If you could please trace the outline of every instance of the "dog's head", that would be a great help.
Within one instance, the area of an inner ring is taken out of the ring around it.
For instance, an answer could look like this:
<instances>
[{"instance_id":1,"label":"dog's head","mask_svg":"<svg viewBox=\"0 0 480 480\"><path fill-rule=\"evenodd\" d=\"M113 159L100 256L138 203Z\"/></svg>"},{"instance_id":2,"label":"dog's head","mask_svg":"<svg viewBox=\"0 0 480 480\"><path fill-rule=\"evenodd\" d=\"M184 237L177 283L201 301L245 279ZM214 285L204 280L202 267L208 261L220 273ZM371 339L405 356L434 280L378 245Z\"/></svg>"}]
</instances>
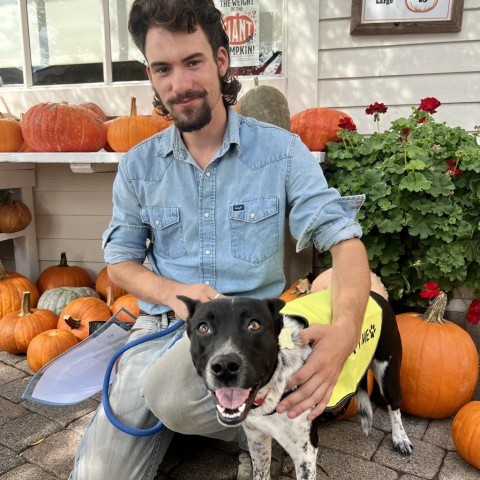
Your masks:
<instances>
[{"instance_id":1,"label":"dog's head","mask_svg":"<svg viewBox=\"0 0 480 480\"><path fill-rule=\"evenodd\" d=\"M182 296L178 296L188 307L187 333L191 341L191 351L192 359L197 371L216 400L219 421L225 425L237 425L244 420L255 400L257 391L268 382L276 367L279 349L278 337L283 325L283 316L279 313L285 302L277 298L261 300L242 298L222 298L204 303Z\"/></svg>"}]
</instances>

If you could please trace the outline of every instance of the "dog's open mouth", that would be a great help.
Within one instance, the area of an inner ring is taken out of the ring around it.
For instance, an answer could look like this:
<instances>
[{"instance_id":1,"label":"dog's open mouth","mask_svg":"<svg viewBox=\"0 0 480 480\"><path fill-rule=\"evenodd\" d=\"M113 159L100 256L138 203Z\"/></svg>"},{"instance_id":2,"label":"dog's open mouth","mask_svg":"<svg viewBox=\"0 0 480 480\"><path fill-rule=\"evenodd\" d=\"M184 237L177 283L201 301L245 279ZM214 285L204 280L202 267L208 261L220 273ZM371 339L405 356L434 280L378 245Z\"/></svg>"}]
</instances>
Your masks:
<instances>
[{"instance_id":1,"label":"dog's open mouth","mask_svg":"<svg viewBox=\"0 0 480 480\"><path fill-rule=\"evenodd\" d=\"M217 413L220 421L227 425L236 425L242 422L247 415L255 399L256 395L258 389L254 387L250 389L232 388L221 388L217 389L213 392L217 405Z\"/></svg>"}]
</instances>

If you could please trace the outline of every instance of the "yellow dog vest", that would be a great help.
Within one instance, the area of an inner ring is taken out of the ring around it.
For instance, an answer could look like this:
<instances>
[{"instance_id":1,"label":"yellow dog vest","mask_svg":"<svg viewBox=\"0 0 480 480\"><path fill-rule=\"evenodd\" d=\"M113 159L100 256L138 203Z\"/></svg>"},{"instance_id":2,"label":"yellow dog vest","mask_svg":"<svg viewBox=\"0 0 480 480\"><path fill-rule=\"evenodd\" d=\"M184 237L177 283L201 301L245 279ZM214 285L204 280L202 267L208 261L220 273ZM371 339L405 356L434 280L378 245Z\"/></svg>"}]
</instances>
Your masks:
<instances>
[{"instance_id":1,"label":"yellow dog vest","mask_svg":"<svg viewBox=\"0 0 480 480\"><path fill-rule=\"evenodd\" d=\"M351 355L347 358L331 397L326 410L334 410L356 392L359 382L369 367L374 355L382 327L382 312L380 307L370 296L365 314L359 343ZM300 316L306 319L309 325L317 324L330 325L332 318L331 290L322 290L299 298L287 303L281 311L282 314ZM280 348L285 340L280 334Z\"/></svg>"}]
</instances>

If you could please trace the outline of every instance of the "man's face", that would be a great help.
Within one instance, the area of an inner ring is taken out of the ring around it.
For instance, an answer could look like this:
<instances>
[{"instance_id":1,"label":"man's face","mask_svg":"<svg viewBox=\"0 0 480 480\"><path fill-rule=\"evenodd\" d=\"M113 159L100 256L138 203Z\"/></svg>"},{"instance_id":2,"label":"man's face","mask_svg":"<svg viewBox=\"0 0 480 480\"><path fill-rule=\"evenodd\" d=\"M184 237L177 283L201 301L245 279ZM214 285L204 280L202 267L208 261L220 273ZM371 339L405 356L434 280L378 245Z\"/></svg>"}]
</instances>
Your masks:
<instances>
[{"instance_id":1,"label":"man's face","mask_svg":"<svg viewBox=\"0 0 480 480\"><path fill-rule=\"evenodd\" d=\"M202 29L198 27L194 33L180 32L170 32L161 28L150 28L146 36L145 55L148 62L147 72L152 83L161 100L172 116L175 124L181 131L188 132L199 130L208 124L212 117L212 112L223 107L222 97L220 87L220 77L225 74L228 64L228 56L224 47L219 49L215 58L207 38Z\"/></svg>"}]
</instances>

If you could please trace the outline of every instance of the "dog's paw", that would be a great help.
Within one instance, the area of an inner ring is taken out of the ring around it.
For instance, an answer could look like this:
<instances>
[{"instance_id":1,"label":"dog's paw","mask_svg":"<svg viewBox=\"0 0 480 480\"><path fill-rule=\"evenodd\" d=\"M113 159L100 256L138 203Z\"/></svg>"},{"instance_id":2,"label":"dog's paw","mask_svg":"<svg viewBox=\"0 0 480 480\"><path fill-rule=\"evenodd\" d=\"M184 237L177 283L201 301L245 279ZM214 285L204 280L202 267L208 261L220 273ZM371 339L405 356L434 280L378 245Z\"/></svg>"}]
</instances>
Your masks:
<instances>
[{"instance_id":1,"label":"dog's paw","mask_svg":"<svg viewBox=\"0 0 480 480\"><path fill-rule=\"evenodd\" d=\"M393 447L396 452L402 454L400 455L408 456L412 454L413 450L413 446L409 439L408 438L406 439L401 441L395 442L393 442Z\"/></svg>"}]
</instances>

